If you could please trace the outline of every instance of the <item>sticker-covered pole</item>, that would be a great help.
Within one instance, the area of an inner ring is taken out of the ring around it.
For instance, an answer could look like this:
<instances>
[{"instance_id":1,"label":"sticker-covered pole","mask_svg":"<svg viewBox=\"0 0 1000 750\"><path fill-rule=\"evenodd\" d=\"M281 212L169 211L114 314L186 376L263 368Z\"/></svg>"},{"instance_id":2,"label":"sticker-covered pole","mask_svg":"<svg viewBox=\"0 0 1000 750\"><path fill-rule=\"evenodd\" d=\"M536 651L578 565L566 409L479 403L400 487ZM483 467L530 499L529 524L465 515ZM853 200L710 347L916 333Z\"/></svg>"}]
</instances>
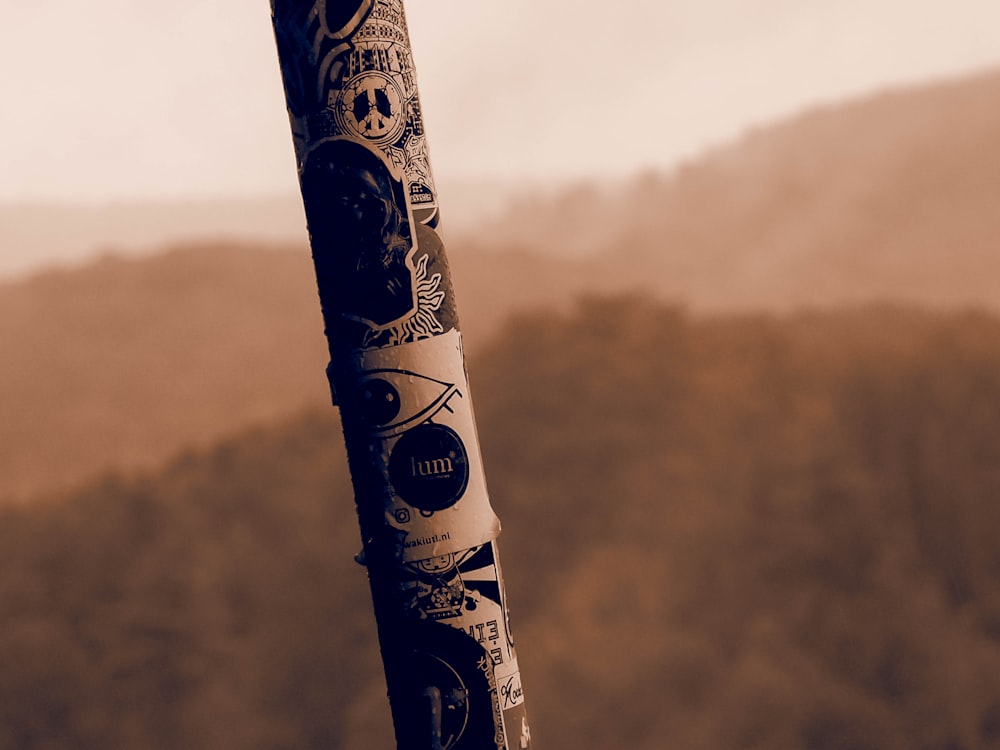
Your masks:
<instances>
[{"instance_id":1,"label":"sticker-covered pole","mask_svg":"<svg viewBox=\"0 0 1000 750\"><path fill-rule=\"evenodd\" d=\"M402 0L272 0L272 14L330 357L328 377L341 414L398 747L402 750L527 750L531 745L496 545L500 527L489 501L473 416L451 281L438 230L438 196L432 178Z\"/></svg>"}]
</instances>

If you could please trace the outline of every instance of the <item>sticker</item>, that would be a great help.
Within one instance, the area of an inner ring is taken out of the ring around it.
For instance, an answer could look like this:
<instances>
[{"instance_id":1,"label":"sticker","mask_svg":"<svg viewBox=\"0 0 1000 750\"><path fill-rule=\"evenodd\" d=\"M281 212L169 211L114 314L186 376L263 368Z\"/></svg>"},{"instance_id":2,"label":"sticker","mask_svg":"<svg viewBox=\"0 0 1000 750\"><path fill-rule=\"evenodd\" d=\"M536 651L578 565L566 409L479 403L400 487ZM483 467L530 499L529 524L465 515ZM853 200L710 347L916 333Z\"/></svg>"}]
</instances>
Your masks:
<instances>
[{"instance_id":1,"label":"sticker","mask_svg":"<svg viewBox=\"0 0 1000 750\"><path fill-rule=\"evenodd\" d=\"M453 506L463 495L469 483L469 461L464 445L456 432L449 427L440 424L428 423L419 426L403 434L393 447L388 466L389 477L396 494L406 503L422 511L439 511Z\"/></svg>"},{"instance_id":2,"label":"sticker","mask_svg":"<svg viewBox=\"0 0 1000 750\"><path fill-rule=\"evenodd\" d=\"M463 665L463 670L480 671L484 675L496 700L493 710L498 733L495 738L499 747L511 749L531 747L524 709L524 695L512 638L495 543L491 542L468 550L406 563L398 568L400 603L405 620L411 623L437 623L448 626L465 637L460 641L453 637L446 643L439 641L442 650L435 652L435 656L456 667ZM479 647L474 666L464 660L471 654L469 642Z\"/></svg>"},{"instance_id":3,"label":"sticker","mask_svg":"<svg viewBox=\"0 0 1000 750\"><path fill-rule=\"evenodd\" d=\"M368 71L360 74L346 84L336 104L335 112L342 129L346 132L377 144L389 144L398 140L405 126L403 100L404 94L393 78L379 71Z\"/></svg>"},{"instance_id":4,"label":"sticker","mask_svg":"<svg viewBox=\"0 0 1000 750\"><path fill-rule=\"evenodd\" d=\"M311 5L293 0L274 0L272 12L300 172L313 145L326 138L343 137L359 140L378 149L384 157L403 176L405 190L419 223L436 226L438 214L437 192L431 174L402 0L357 0L342 2L319 0Z\"/></svg>"},{"instance_id":5,"label":"sticker","mask_svg":"<svg viewBox=\"0 0 1000 750\"><path fill-rule=\"evenodd\" d=\"M349 349L388 347L420 340L458 327L442 243L434 230L438 222L438 202L429 162L402 0L331 1L273 0L272 11L300 178L328 338Z\"/></svg>"},{"instance_id":6,"label":"sticker","mask_svg":"<svg viewBox=\"0 0 1000 750\"><path fill-rule=\"evenodd\" d=\"M358 491L359 502L384 502L383 520L399 537L400 561L422 560L474 548L496 538L501 528L490 504L464 367L460 332L453 330L436 336L403 345L357 352L351 361L351 371L337 375L337 390L346 394L341 407L348 443L371 446L365 455L374 463L367 475L378 484Z\"/></svg>"},{"instance_id":7,"label":"sticker","mask_svg":"<svg viewBox=\"0 0 1000 750\"><path fill-rule=\"evenodd\" d=\"M400 750L426 750L431 747L439 747L443 750L507 750L503 729L503 718L497 681L488 656L480 645L457 630L434 622L416 622L410 624L387 651L387 676L389 683L389 696L397 729L397 739Z\"/></svg>"},{"instance_id":8,"label":"sticker","mask_svg":"<svg viewBox=\"0 0 1000 750\"><path fill-rule=\"evenodd\" d=\"M367 348L399 344L429 337L457 324L451 306L442 307L450 289L439 266L444 264L440 243L428 227L414 234L402 179L375 148L348 138L329 138L316 143L308 153L300 177L314 263L328 333L352 348ZM427 247L422 249L420 238L425 239Z\"/></svg>"},{"instance_id":9,"label":"sticker","mask_svg":"<svg viewBox=\"0 0 1000 750\"><path fill-rule=\"evenodd\" d=\"M505 677L517 672L512 639L509 635L506 608L502 593L502 584L494 543L488 543L471 549L407 563L399 569L399 585L403 611L412 619L443 621L464 632L484 648Z\"/></svg>"}]
</instances>

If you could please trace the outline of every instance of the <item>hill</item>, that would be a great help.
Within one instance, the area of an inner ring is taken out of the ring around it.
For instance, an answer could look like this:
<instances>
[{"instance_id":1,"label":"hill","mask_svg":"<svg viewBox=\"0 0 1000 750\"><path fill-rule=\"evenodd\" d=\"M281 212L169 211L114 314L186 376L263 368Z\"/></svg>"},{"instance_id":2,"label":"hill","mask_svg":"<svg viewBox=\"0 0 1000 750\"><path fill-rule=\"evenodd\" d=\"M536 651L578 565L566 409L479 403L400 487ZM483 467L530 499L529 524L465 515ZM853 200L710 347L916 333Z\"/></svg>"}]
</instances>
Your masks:
<instances>
[{"instance_id":1,"label":"hill","mask_svg":"<svg viewBox=\"0 0 1000 750\"><path fill-rule=\"evenodd\" d=\"M516 205L513 215L486 227L477 243L485 248L517 247L527 252L554 252L565 258L601 254L646 273L651 287L684 300L697 310L788 309L803 306L848 304L879 298L939 306L1000 304L1000 258L995 249L1000 231L1000 113L1000 71L975 77L877 94L865 99L811 111L788 121L763 127L669 175L650 174L629 185L590 186L550 196L529 196Z\"/></svg>"},{"instance_id":2,"label":"hill","mask_svg":"<svg viewBox=\"0 0 1000 750\"><path fill-rule=\"evenodd\" d=\"M207 245L223 240L230 243L288 245L300 246L307 241L304 213L299 195L207 200L62 204L32 203L0 203L0 280L22 279L40 270L55 267L78 267L100 253L132 257L145 257L172 246L196 242ZM501 181L458 180L440 185L442 200L448 207L448 224L450 228L474 227L491 218L508 202L513 191L511 186Z\"/></svg>"},{"instance_id":3,"label":"hill","mask_svg":"<svg viewBox=\"0 0 1000 750\"><path fill-rule=\"evenodd\" d=\"M938 314L889 308L778 318L759 315L698 320L649 301L590 299L569 316L520 316L472 363L473 383L493 501L506 526L501 544L533 731L539 745L565 747L810 750L987 750L1000 742L1000 602L996 468L1000 461L1000 318L976 314ZM351 561L359 542L335 415L327 409L180 456L163 472L129 480L110 477L56 501L0 511L0 737L18 748L329 748L341 750L392 746L363 570Z\"/></svg>"},{"instance_id":4,"label":"hill","mask_svg":"<svg viewBox=\"0 0 1000 750\"><path fill-rule=\"evenodd\" d=\"M64 488L107 467L151 467L186 446L207 445L225 434L255 423L286 416L306 403L324 403L325 344L309 256L305 254L216 245L209 251L183 250L142 260L106 259L78 271L47 273L0 288L0 344L5 362L0 371L0 393L5 393L0 431L0 496L24 497L33 492Z\"/></svg>"},{"instance_id":5,"label":"hill","mask_svg":"<svg viewBox=\"0 0 1000 750\"><path fill-rule=\"evenodd\" d=\"M295 197L258 199L147 203L61 205L40 203L0 204L0 278L24 278L39 268L39 257L46 260L45 266L79 267L101 252L142 257L157 253L165 247L198 239L204 243L224 239L230 242L288 244L305 242L304 217L301 201Z\"/></svg>"},{"instance_id":6,"label":"hill","mask_svg":"<svg viewBox=\"0 0 1000 750\"><path fill-rule=\"evenodd\" d=\"M0 502L66 488L109 467L124 470L156 467L184 446L203 446L252 425L279 419L308 406L330 402L325 376L326 348L313 269L308 249L213 243L177 247L145 259L109 256L78 270L48 272L0 286L0 347L5 361L0 370L0 394L4 394L0 441ZM554 259L510 256L500 265L453 262L468 350L481 346L509 312L538 304L566 306L576 291L616 289L615 276L587 273L595 264L584 262L568 269ZM517 290L518 278L526 272L533 281L529 290Z\"/></svg>"},{"instance_id":7,"label":"hill","mask_svg":"<svg viewBox=\"0 0 1000 750\"><path fill-rule=\"evenodd\" d=\"M781 310L891 300L943 308L974 306L996 309L1000 295L1000 255L993 251L1000 232L998 157L1000 153L1000 73L913 90L894 92L816 112L759 131L671 175L648 175L627 185L582 187L549 196L528 196L472 234L459 224L447 237L468 351L484 346L508 314L527 309L567 310L578 294L640 291L683 303L694 312ZM0 394L4 394L4 418L0 423L0 498L22 498L73 484L105 468L151 468L187 444L204 445L253 424L276 419L327 399L322 372L325 351L308 252L295 243L283 247L205 241L130 260L112 257L76 271L50 272L0 285ZM464 197L487 205L488 187L481 185Z\"/></svg>"}]
</instances>

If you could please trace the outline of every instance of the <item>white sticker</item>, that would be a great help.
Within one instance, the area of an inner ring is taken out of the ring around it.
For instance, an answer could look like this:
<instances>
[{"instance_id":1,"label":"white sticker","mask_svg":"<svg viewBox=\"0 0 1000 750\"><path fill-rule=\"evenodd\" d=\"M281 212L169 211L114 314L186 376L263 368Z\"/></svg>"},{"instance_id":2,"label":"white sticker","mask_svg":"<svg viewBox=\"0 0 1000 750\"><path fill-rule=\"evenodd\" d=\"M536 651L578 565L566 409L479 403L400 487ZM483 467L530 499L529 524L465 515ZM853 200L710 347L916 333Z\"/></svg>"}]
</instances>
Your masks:
<instances>
[{"instance_id":1,"label":"white sticker","mask_svg":"<svg viewBox=\"0 0 1000 750\"><path fill-rule=\"evenodd\" d=\"M402 534L403 561L421 560L469 549L497 538L501 526L490 504L471 405L459 332L453 329L443 334L401 345L359 352L354 365L355 389L354 397L363 425L375 445L379 446L392 497L386 508L386 522Z\"/></svg>"}]
</instances>

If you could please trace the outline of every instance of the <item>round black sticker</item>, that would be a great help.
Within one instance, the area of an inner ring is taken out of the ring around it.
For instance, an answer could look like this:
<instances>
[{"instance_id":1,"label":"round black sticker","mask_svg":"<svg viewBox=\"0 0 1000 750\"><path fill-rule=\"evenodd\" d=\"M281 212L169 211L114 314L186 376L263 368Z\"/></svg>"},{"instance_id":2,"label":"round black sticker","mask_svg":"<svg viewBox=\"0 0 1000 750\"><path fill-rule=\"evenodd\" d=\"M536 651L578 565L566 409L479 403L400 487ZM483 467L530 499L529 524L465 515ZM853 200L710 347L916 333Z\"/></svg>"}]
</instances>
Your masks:
<instances>
[{"instance_id":1,"label":"round black sticker","mask_svg":"<svg viewBox=\"0 0 1000 750\"><path fill-rule=\"evenodd\" d=\"M455 504L465 492L469 479L468 457L464 445L456 432L447 426L438 424L424 424L405 432L393 448L389 461L389 477L396 492L406 503L420 510L431 511L443 510Z\"/></svg>"}]
</instances>

